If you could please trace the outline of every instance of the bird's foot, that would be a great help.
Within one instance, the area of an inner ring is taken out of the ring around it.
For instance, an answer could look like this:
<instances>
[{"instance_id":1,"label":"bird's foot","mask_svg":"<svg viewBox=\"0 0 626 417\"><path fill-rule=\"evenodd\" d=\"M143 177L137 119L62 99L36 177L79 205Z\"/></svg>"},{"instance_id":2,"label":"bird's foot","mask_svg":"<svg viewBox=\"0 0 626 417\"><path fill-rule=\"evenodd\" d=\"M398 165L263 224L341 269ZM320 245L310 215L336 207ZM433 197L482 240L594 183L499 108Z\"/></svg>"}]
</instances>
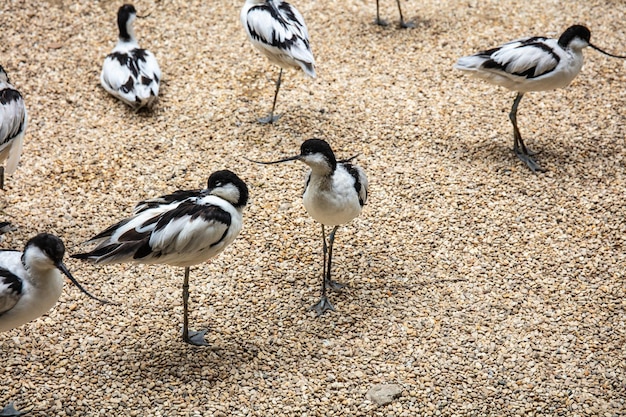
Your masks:
<instances>
[{"instance_id":1,"label":"bird's foot","mask_svg":"<svg viewBox=\"0 0 626 417\"><path fill-rule=\"evenodd\" d=\"M196 331L190 330L186 333L183 332L183 341L186 343L197 346L209 346L204 337L208 330Z\"/></svg>"},{"instance_id":2,"label":"bird's foot","mask_svg":"<svg viewBox=\"0 0 626 417\"><path fill-rule=\"evenodd\" d=\"M33 410L23 411L19 411L14 408L13 403L14 402L10 402L7 406L0 410L0 417L17 417L25 415L31 412Z\"/></svg>"},{"instance_id":3,"label":"bird's foot","mask_svg":"<svg viewBox=\"0 0 626 417\"><path fill-rule=\"evenodd\" d=\"M347 286L344 284L340 283L336 281L331 280L327 280L326 282L326 286L331 289L335 291L338 291L343 289Z\"/></svg>"},{"instance_id":4,"label":"bird's foot","mask_svg":"<svg viewBox=\"0 0 626 417\"><path fill-rule=\"evenodd\" d=\"M325 295L323 296L322 296L319 302L309 308L309 312L311 310L316 312L318 316L320 316L329 310L334 311L335 311L335 308Z\"/></svg>"},{"instance_id":5,"label":"bird's foot","mask_svg":"<svg viewBox=\"0 0 626 417\"><path fill-rule=\"evenodd\" d=\"M536 162L531 156L536 155L536 152L527 152L525 153L518 149L513 149L518 158L523 162L534 172L545 172L546 170L539 166Z\"/></svg>"},{"instance_id":6,"label":"bird's foot","mask_svg":"<svg viewBox=\"0 0 626 417\"><path fill-rule=\"evenodd\" d=\"M11 223L6 221L0 221L0 234L4 234L10 232L18 230L16 229L18 228Z\"/></svg>"},{"instance_id":7,"label":"bird's foot","mask_svg":"<svg viewBox=\"0 0 626 417\"><path fill-rule=\"evenodd\" d=\"M384 19L376 18L374 21L375 24L379 26L385 27L388 26L388 22L385 20Z\"/></svg>"},{"instance_id":8,"label":"bird's foot","mask_svg":"<svg viewBox=\"0 0 626 417\"><path fill-rule=\"evenodd\" d=\"M400 24L400 28L405 29L411 28L415 28L416 26L417 25L413 22L409 21L401 21Z\"/></svg>"},{"instance_id":9,"label":"bird's foot","mask_svg":"<svg viewBox=\"0 0 626 417\"><path fill-rule=\"evenodd\" d=\"M260 124L272 124L279 120L282 115L283 114L275 115L272 114L262 118L257 119Z\"/></svg>"}]
</instances>

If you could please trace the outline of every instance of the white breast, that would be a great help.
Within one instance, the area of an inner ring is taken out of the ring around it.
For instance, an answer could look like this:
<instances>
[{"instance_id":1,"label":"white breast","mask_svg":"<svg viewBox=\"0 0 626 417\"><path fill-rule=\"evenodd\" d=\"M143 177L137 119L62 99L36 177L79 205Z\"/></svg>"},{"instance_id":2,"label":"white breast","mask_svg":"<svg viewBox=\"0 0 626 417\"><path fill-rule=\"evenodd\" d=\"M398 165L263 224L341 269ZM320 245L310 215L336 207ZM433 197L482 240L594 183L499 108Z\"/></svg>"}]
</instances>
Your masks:
<instances>
[{"instance_id":1,"label":"white breast","mask_svg":"<svg viewBox=\"0 0 626 417\"><path fill-rule=\"evenodd\" d=\"M12 309L0 315L0 332L7 331L38 318L47 312L55 305L61 294L64 280L57 268L49 270L42 274L37 274L37 279L34 279L23 267L21 260L21 252L4 252L1 259L3 268L8 269L16 275L23 277L22 290L22 295L17 303Z\"/></svg>"},{"instance_id":2,"label":"white breast","mask_svg":"<svg viewBox=\"0 0 626 417\"><path fill-rule=\"evenodd\" d=\"M325 225L330 226L345 224L349 222L360 215L362 208L359 201L359 197L354 186L354 179L340 163L331 178L322 176L311 174L310 180L303 196L303 202L307 213L317 221Z\"/></svg>"}]
</instances>

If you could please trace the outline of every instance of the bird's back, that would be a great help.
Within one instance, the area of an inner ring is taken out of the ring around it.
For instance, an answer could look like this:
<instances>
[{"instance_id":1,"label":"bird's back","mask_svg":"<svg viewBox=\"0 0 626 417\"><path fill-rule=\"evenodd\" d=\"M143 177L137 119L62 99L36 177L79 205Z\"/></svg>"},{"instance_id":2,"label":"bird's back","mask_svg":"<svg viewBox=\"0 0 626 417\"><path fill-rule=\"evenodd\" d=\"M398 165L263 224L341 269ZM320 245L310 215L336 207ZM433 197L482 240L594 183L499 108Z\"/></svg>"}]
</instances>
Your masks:
<instances>
[{"instance_id":1,"label":"bird's back","mask_svg":"<svg viewBox=\"0 0 626 417\"><path fill-rule=\"evenodd\" d=\"M112 53L105 58L101 75L101 84L108 92L135 108L150 107L158 97L161 75L160 68L154 55L149 51L138 47L136 42L126 42L120 41Z\"/></svg>"},{"instance_id":2,"label":"bird's back","mask_svg":"<svg viewBox=\"0 0 626 417\"><path fill-rule=\"evenodd\" d=\"M512 90L521 92L550 90L568 86L582 68L582 52L561 48L556 39L541 37L528 37L509 42L499 47L477 53L473 55L460 58L454 68L468 72L472 75L485 80L493 84L500 85Z\"/></svg>"},{"instance_id":3,"label":"bird's back","mask_svg":"<svg viewBox=\"0 0 626 417\"><path fill-rule=\"evenodd\" d=\"M86 259L105 264L131 262L150 264L166 264L176 266L191 266L205 261L215 256L234 240L240 231L242 224L241 213L226 201L216 196L202 194L182 200L173 200L166 196L140 203L136 209L136 214L110 227L91 240L100 242L93 251L71 256L80 259ZM158 200L165 201L159 205Z\"/></svg>"},{"instance_id":4,"label":"bird's back","mask_svg":"<svg viewBox=\"0 0 626 417\"><path fill-rule=\"evenodd\" d=\"M315 78L315 62L310 45L308 30L303 17L297 9L289 3L278 0L269 0L261 4L248 0L241 11L240 19L252 44L272 62L284 68L300 68L308 75Z\"/></svg>"}]
</instances>

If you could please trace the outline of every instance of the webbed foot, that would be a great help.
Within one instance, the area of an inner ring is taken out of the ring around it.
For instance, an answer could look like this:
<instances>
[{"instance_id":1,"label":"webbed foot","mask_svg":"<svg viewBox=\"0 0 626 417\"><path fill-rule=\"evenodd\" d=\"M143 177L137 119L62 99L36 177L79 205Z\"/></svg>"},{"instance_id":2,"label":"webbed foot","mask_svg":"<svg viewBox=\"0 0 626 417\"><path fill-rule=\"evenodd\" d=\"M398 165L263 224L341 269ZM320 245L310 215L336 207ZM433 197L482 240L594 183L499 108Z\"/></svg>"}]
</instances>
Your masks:
<instances>
[{"instance_id":1,"label":"webbed foot","mask_svg":"<svg viewBox=\"0 0 626 417\"><path fill-rule=\"evenodd\" d=\"M265 117L257 119L257 121L261 124L272 124L279 120L282 115L283 114L275 115L272 114Z\"/></svg>"},{"instance_id":2,"label":"webbed foot","mask_svg":"<svg viewBox=\"0 0 626 417\"><path fill-rule=\"evenodd\" d=\"M518 149L513 149L518 158L522 161L534 172L544 172L547 171L540 166L536 163L536 161L531 157L537 153L528 151L525 153Z\"/></svg>"},{"instance_id":3,"label":"webbed foot","mask_svg":"<svg viewBox=\"0 0 626 417\"><path fill-rule=\"evenodd\" d=\"M15 409L13 405L15 403L11 402L6 406L0 410L0 416L3 417L19 417L27 414L31 412L33 410L23 411L19 411Z\"/></svg>"},{"instance_id":4,"label":"webbed foot","mask_svg":"<svg viewBox=\"0 0 626 417\"><path fill-rule=\"evenodd\" d=\"M310 307L309 310L310 311L312 310L316 312L318 316L320 316L329 310L334 311L335 311L335 309L331 302L330 302L326 296L322 296L319 302L316 304Z\"/></svg>"},{"instance_id":5,"label":"webbed foot","mask_svg":"<svg viewBox=\"0 0 626 417\"><path fill-rule=\"evenodd\" d=\"M388 26L388 22L386 20L378 18L377 17L374 21L374 23L380 26L384 27Z\"/></svg>"},{"instance_id":6,"label":"webbed foot","mask_svg":"<svg viewBox=\"0 0 626 417\"><path fill-rule=\"evenodd\" d=\"M186 343L197 346L209 346L204 337L208 330L196 331L189 330L187 333L183 333L183 341Z\"/></svg>"},{"instance_id":7,"label":"webbed foot","mask_svg":"<svg viewBox=\"0 0 626 417\"><path fill-rule=\"evenodd\" d=\"M347 286L344 284L340 283L336 281L331 280L327 280L326 283L326 287L327 287L335 291L339 291L345 288Z\"/></svg>"}]
</instances>

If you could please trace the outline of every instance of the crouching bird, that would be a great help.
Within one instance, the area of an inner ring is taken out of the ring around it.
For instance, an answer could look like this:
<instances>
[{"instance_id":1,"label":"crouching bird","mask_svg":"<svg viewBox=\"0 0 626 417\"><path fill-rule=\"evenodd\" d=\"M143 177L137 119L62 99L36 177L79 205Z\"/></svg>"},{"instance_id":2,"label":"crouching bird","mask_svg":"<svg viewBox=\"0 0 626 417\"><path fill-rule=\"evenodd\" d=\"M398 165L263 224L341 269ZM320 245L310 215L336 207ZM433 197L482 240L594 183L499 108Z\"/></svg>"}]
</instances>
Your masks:
<instances>
[{"instance_id":1,"label":"crouching bird","mask_svg":"<svg viewBox=\"0 0 626 417\"><path fill-rule=\"evenodd\" d=\"M63 274L83 292L88 296L104 304L110 302L98 298L87 292L71 274L62 261L65 253L65 247L61 239L54 235L42 233L30 239L26 244L23 252L15 250L0 250L0 332L8 331L31 321L46 313L55 305L61 294L64 282ZM19 411L14 408L13 403L10 403L0 410L0 416L4 417L13 416L19 416L29 413Z\"/></svg>"},{"instance_id":2,"label":"crouching bird","mask_svg":"<svg viewBox=\"0 0 626 417\"><path fill-rule=\"evenodd\" d=\"M135 7L130 4L125 4L118 9L117 21L119 32L118 42L112 52L105 58L101 74L101 84L106 91L124 102L136 110L153 107L158 97L161 77L161 71L154 54L147 50L139 47L133 28L133 23L138 16Z\"/></svg>"}]
</instances>

